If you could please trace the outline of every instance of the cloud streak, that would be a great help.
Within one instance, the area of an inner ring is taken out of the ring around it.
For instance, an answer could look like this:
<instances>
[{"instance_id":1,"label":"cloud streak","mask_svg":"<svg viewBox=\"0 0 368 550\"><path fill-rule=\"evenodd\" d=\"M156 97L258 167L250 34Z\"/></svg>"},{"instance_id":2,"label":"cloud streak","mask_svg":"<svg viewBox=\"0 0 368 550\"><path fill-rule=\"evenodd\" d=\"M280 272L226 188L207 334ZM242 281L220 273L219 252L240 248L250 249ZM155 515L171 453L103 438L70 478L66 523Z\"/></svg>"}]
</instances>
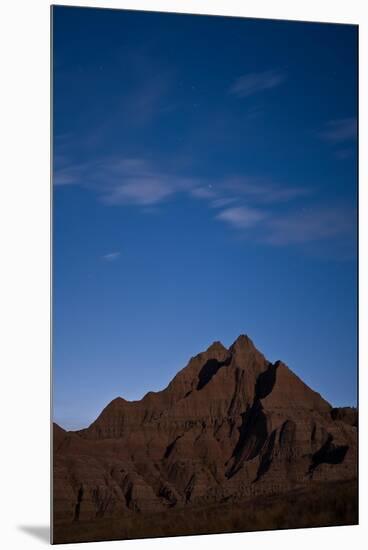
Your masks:
<instances>
[{"instance_id":1,"label":"cloud streak","mask_svg":"<svg viewBox=\"0 0 368 550\"><path fill-rule=\"evenodd\" d=\"M328 121L325 125L325 127L320 133L320 137L325 140L329 142L338 144L349 141L355 140L357 136L357 120L352 117L348 118L338 119Z\"/></svg>"},{"instance_id":2,"label":"cloud streak","mask_svg":"<svg viewBox=\"0 0 368 550\"><path fill-rule=\"evenodd\" d=\"M258 224L268 216L265 212L252 208L245 206L240 206L224 209L218 215L217 213L216 219L226 222L234 227L238 229L246 229L253 226Z\"/></svg>"},{"instance_id":3,"label":"cloud streak","mask_svg":"<svg viewBox=\"0 0 368 550\"><path fill-rule=\"evenodd\" d=\"M117 260L120 256L122 254L118 251L114 251L116 252L110 252L102 256L102 259L108 262L112 262Z\"/></svg>"},{"instance_id":4,"label":"cloud streak","mask_svg":"<svg viewBox=\"0 0 368 550\"><path fill-rule=\"evenodd\" d=\"M285 74L277 70L270 70L262 72L252 73L245 74L239 77L234 81L229 90L230 94L240 98L248 97L263 91L272 89L278 86L284 82L286 78Z\"/></svg>"},{"instance_id":5,"label":"cloud streak","mask_svg":"<svg viewBox=\"0 0 368 550\"><path fill-rule=\"evenodd\" d=\"M278 203L287 202L310 195L312 192L311 188L307 188L302 186L291 186L264 180L260 178L248 177L232 177L224 181L222 185L225 190L254 202L263 203Z\"/></svg>"},{"instance_id":6,"label":"cloud streak","mask_svg":"<svg viewBox=\"0 0 368 550\"><path fill-rule=\"evenodd\" d=\"M165 200L176 192L175 188L166 181L166 178L157 179L153 177L140 177L134 178L127 178L122 184L114 186L114 187L109 193L105 195L104 201L108 204L133 204L145 206L154 205Z\"/></svg>"},{"instance_id":7,"label":"cloud streak","mask_svg":"<svg viewBox=\"0 0 368 550\"><path fill-rule=\"evenodd\" d=\"M290 210L281 214L276 211L268 211L246 207L237 207L224 209L217 215L215 219L225 222L237 230L241 230L244 236L255 238L258 242L272 246L280 246L299 245L316 242L330 242L342 237L354 237L356 218L356 210L351 207L347 207L331 205L317 208L306 208ZM247 232L252 228L252 233ZM256 235L253 229L257 230Z\"/></svg>"},{"instance_id":8,"label":"cloud streak","mask_svg":"<svg viewBox=\"0 0 368 550\"><path fill-rule=\"evenodd\" d=\"M202 201L217 222L225 224L245 237L270 246L286 246L318 241L329 241L352 234L354 226L354 210L339 206L313 207L314 197L312 187L294 186L277 183L259 178L240 176L211 179L183 176L172 174L139 157L112 157L74 166L61 166L61 170L54 178L56 185L81 185L96 192L101 201L107 205L140 207L142 216L160 204L168 203L180 194L194 201ZM111 252L103 256L104 261L114 261L119 258L121 252Z\"/></svg>"},{"instance_id":9,"label":"cloud streak","mask_svg":"<svg viewBox=\"0 0 368 550\"><path fill-rule=\"evenodd\" d=\"M283 246L293 244L299 244L316 241L324 241L334 239L341 236L353 234L355 223L355 211L353 208L338 206L328 206L324 207L304 209L289 213L283 217L277 216L270 221L267 234L264 239L266 243L274 245Z\"/></svg>"},{"instance_id":10,"label":"cloud streak","mask_svg":"<svg viewBox=\"0 0 368 550\"><path fill-rule=\"evenodd\" d=\"M193 198L202 199L216 199L217 195L217 192L213 190L212 186L213 185L209 184L206 186L202 186L194 187L194 188L190 190L190 193Z\"/></svg>"}]
</instances>

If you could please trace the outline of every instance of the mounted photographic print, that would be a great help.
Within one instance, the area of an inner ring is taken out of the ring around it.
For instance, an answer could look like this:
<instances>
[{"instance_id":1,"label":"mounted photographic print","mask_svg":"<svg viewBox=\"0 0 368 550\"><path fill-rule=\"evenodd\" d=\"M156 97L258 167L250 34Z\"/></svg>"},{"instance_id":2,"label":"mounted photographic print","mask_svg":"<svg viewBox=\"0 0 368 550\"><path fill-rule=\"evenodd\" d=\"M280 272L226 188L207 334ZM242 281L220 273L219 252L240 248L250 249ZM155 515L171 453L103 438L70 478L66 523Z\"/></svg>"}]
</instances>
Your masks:
<instances>
[{"instance_id":1,"label":"mounted photographic print","mask_svg":"<svg viewBox=\"0 0 368 550\"><path fill-rule=\"evenodd\" d=\"M56 6L52 7L53 175L53 419L52 480L53 543L64 543L346 525L358 523L357 472L357 26L353 25Z\"/></svg>"}]
</instances>

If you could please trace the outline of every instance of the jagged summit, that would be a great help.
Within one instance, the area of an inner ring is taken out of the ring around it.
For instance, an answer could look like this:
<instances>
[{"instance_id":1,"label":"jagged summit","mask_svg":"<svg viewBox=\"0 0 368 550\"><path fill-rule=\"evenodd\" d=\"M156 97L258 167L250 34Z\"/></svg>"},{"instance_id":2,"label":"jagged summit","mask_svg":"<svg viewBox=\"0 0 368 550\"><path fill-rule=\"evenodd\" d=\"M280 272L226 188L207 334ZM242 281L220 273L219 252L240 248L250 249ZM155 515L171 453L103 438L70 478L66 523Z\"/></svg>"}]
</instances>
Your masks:
<instances>
[{"instance_id":1,"label":"jagged summit","mask_svg":"<svg viewBox=\"0 0 368 550\"><path fill-rule=\"evenodd\" d=\"M235 351L241 349L246 349L251 350L258 351L250 337L246 334L240 334L231 345L229 348L226 348L222 342L218 340L214 341L206 350L206 351L201 353L210 353L220 351Z\"/></svg>"},{"instance_id":2,"label":"jagged summit","mask_svg":"<svg viewBox=\"0 0 368 550\"><path fill-rule=\"evenodd\" d=\"M150 391L140 400L129 401L120 396L111 401L104 410L114 409L131 405L135 405L142 402L157 402L168 393L172 394L174 400L178 400L188 393L190 388L202 389L213 377L221 367L226 366L234 367L240 365L244 368L251 367L248 361L251 354L259 361L266 364L263 356L255 347L251 339L246 335L240 335L228 349L223 345L221 341L216 340L204 351L193 357L185 367L177 374L167 387L159 391ZM183 387L187 390L183 393Z\"/></svg>"},{"instance_id":3,"label":"jagged summit","mask_svg":"<svg viewBox=\"0 0 368 550\"><path fill-rule=\"evenodd\" d=\"M193 357L189 362L172 380L167 387L160 391L147 393L141 400L131 401L118 397L109 403L94 422L87 428L77 433L87 439L118 437L122 437L132 429L137 429L146 420L164 415L173 422L178 418L186 417L189 422L197 422L205 417L210 424L216 419L248 409L261 394L264 398L273 391L267 401L276 404L278 408L287 407L297 403L299 408L307 409L314 406L318 411L331 407L321 396L309 388L279 360L273 365L260 353L248 336L241 334L228 349L219 341L213 342L206 350Z\"/></svg>"},{"instance_id":4,"label":"jagged summit","mask_svg":"<svg viewBox=\"0 0 368 550\"><path fill-rule=\"evenodd\" d=\"M247 335L241 334L233 343L229 348L229 351L234 354L243 354L243 356L249 355L253 355L262 358L264 357L260 351L256 347L251 339Z\"/></svg>"},{"instance_id":5,"label":"jagged summit","mask_svg":"<svg viewBox=\"0 0 368 550\"><path fill-rule=\"evenodd\" d=\"M211 353L219 351L228 351L226 347L223 345L221 341L214 341L207 349L205 353Z\"/></svg>"},{"instance_id":6,"label":"jagged summit","mask_svg":"<svg viewBox=\"0 0 368 550\"><path fill-rule=\"evenodd\" d=\"M357 412L351 409L335 409L316 392L311 389L281 361L271 363L256 348L248 336L240 335L228 350L219 340L212 343L206 351L198 354L175 376L165 389L147 394L140 401L127 401L122 398L114 399L88 428L75 432L66 432L57 426L54 431L55 443L54 499L55 521L65 523L97 517L119 517L126 512L156 511L243 499L252 495L281 492L313 482L353 479L356 475Z\"/></svg>"},{"instance_id":7,"label":"jagged summit","mask_svg":"<svg viewBox=\"0 0 368 550\"><path fill-rule=\"evenodd\" d=\"M229 348L226 348L221 341L216 340L207 348L206 353L210 353L214 351L222 350L229 351L241 349L250 349L258 351L255 346L253 342L249 336L245 334L240 334L231 345Z\"/></svg>"},{"instance_id":8,"label":"jagged summit","mask_svg":"<svg viewBox=\"0 0 368 550\"><path fill-rule=\"evenodd\" d=\"M253 341L250 339L248 335L244 334L240 334L233 343L230 347L230 349L240 347L255 348Z\"/></svg>"}]
</instances>

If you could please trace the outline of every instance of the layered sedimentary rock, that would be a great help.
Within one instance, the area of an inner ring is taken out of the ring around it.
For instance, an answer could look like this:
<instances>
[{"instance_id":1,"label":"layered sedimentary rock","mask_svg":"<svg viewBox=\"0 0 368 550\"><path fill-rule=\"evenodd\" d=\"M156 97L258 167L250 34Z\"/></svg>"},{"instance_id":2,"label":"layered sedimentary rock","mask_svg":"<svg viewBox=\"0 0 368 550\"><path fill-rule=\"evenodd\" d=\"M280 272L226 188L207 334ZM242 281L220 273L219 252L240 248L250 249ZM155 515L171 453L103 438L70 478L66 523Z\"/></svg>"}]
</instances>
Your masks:
<instances>
[{"instance_id":1,"label":"layered sedimentary rock","mask_svg":"<svg viewBox=\"0 0 368 550\"><path fill-rule=\"evenodd\" d=\"M219 341L189 361L164 390L147 394L142 400L130 402L119 397L111 402L88 428L77 432L68 432L54 425L54 524L102 518L118 518L137 513L234 501L258 495L279 493L319 481L347 480L356 478L357 412L350 408L336 409L306 385L282 362L271 363L255 348L248 336L240 336L228 350Z\"/></svg>"}]
</instances>

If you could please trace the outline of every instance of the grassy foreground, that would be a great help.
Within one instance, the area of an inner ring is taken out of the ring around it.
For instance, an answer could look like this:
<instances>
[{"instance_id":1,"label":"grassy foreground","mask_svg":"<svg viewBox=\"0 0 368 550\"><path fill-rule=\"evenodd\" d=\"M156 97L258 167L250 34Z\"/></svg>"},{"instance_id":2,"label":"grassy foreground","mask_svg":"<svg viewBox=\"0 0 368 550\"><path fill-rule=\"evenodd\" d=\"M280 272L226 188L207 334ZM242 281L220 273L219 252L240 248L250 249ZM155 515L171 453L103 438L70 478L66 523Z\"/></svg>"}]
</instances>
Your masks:
<instances>
[{"instance_id":1,"label":"grassy foreground","mask_svg":"<svg viewBox=\"0 0 368 550\"><path fill-rule=\"evenodd\" d=\"M66 525L57 525L54 529L54 544L62 543L125 539L147 538L186 535L207 534L315 527L349 525L358 524L358 503L357 480L338 482L313 483L312 487L298 489L277 495L258 497L240 502L215 504L204 507L179 509L169 509L165 511L151 514L129 514L123 518L105 519L97 519L92 522L77 522Z\"/></svg>"}]
</instances>

